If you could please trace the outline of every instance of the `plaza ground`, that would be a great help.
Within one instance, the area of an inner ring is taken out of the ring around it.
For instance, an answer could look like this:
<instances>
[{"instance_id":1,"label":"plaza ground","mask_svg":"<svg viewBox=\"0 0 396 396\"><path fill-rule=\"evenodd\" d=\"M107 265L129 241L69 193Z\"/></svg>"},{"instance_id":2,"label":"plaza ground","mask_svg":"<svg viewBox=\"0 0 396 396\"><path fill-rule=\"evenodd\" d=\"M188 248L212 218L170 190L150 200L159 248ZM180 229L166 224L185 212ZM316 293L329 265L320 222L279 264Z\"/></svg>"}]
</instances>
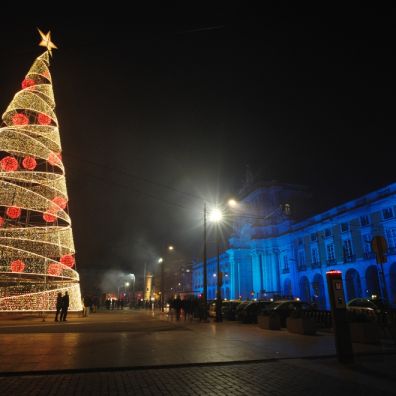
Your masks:
<instances>
[{"instance_id":1,"label":"plaza ground","mask_svg":"<svg viewBox=\"0 0 396 396\"><path fill-rule=\"evenodd\" d=\"M65 395L152 395L188 395L211 394L215 395L232 394L244 395L289 394L357 394L396 394L396 381L393 374L396 361L396 346L390 342L377 345L354 344L355 363L350 365L340 365L335 357L334 339L331 333L320 332L315 336L306 336L289 333L285 330L277 331L264 330L255 325L247 325L236 322L202 323L195 321L176 321L159 312L132 310L99 312L84 318L71 315L66 323L56 323L51 318L0 319L0 395L44 395L48 394Z\"/></svg>"}]
</instances>

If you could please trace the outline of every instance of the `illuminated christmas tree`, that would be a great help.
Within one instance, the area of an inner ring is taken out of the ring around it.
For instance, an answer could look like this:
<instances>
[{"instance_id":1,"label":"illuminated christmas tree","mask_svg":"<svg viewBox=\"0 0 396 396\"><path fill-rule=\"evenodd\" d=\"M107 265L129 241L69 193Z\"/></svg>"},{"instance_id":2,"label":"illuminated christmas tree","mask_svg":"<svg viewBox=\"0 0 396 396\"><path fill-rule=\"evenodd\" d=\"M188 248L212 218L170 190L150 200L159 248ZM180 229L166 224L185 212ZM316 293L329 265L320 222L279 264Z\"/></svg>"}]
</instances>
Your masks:
<instances>
[{"instance_id":1,"label":"illuminated christmas tree","mask_svg":"<svg viewBox=\"0 0 396 396\"><path fill-rule=\"evenodd\" d=\"M58 121L54 111L55 103L49 66L52 49L57 47L51 42L50 32L45 35L39 30L42 40L40 45L46 47L46 51L36 59L21 84L21 89L15 95L2 117L2 124L0 130L0 311L46 311L55 309L55 304L57 293L68 291L70 298L69 310L78 311L82 309L79 276L75 269L74 245L70 218L68 212L68 198L65 177L65 171L61 155L61 148Z\"/></svg>"}]
</instances>

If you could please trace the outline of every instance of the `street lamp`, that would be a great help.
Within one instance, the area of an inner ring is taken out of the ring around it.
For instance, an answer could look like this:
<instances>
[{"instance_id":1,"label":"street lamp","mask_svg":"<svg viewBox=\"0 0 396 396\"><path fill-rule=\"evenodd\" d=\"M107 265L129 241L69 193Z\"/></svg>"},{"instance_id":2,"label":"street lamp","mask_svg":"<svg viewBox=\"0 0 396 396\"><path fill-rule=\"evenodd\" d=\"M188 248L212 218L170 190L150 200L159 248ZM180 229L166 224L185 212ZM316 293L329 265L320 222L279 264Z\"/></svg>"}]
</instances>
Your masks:
<instances>
[{"instance_id":1,"label":"street lamp","mask_svg":"<svg viewBox=\"0 0 396 396\"><path fill-rule=\"evenodd\" d=\"M160 300L161 308L161 312L164 312L164 269L163 258L159 258L158 261L159 264L161 264L161 295Z\"/></svg>"},{"instance_id":2,"label":"street lamp","mask_svg":"<svg viewBox=\"0 0 396 396\"><path fill-rule=\"evenodd\" d=\"M161 264L161 302L160 300L161 306L161 312L164 312L165 300L165 286L164 267L164 260L162 257L158 259L158 263ZM174 247L173 245L169 245L167 249L170 252L174 251Z\"/></svg>"},{"instance_id":3,"label":"street lamp","mask_svg":"<svg viewBox=\"0 0 396 396\"><path fill-rule=\"evenodd\" d=\"M133 283L132 288L132 300L134 306L135 303L135 274L131 273L129 275Z\"/></svg>"},{"instance_id":4,"label":"street lamp","mask_svg":"<svg viewBox=\"0 0 396 396\"><path fill-rule=\"evenodd\" d=\"M206 219L207 215L206 202L204 202L204 208L203 215L204 213L203 222L203 236L204 240L203 253L203 304L202 311L203 317L202 319L206 321L207 319L208 314L207 309L207 247L206 226Z\"/></svg>"},{"instance_id":5,"label":"street lamp","mask_svg":"<svg viewBox=\"0 0 396 396\"><path fill-rule=\"evenodd\" d=\"M223 218L222 210L215 208L211 212L209 218L211 222L215 223L216 231L216 236L217 258L217 274L216 303L216 322L222 322L222 315L221 308L222 304L221 295L222 277L220 271L220 260L219 227L221 222Z\"/></svg>"}]
</instances>

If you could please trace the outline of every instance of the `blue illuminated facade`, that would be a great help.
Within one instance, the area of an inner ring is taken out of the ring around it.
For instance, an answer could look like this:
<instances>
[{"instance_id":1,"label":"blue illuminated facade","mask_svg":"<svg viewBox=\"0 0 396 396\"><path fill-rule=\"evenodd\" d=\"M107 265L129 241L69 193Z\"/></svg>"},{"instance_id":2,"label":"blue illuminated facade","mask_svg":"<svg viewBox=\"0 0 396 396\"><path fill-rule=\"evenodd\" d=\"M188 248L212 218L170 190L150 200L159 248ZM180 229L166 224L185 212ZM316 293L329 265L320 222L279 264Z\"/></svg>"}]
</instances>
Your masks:
<instances>
[{"instance_id":1,"label":"blue illuminated facade","mask_svg":"<svg viewBox=\"0 0 396 396\"><path fill-rule=\"evenodd\" d=\"M333 269L342 271L345 292L347 300L357 297L382 296L384 287L391 305L396 306L396 183L324 212L301 220L296 220L292 216L296 213L304 214L303 209L309 206L309 194L302 187L275 183L265 183L257 186L249 192L246 192L238 210L234 216L233 234L229 240L229 247L220 257L220 269L223 273L222 297L229 299L238 299L267 298L275 295L285 297L299 297L302 301L315 302L320 309L330 309L326 281L326 272ZM371 239L377 235L385 237L388 245L387 262L383 264L385 283L385 287L382 281L381 266L377 265L375 255L371 248ZM216 291L216 271L217 257L207 259L208 289L208 299L215 299ZM193 265L193 290L198 294L203 293L203 262Z\"/></svg>"}]
</instances>

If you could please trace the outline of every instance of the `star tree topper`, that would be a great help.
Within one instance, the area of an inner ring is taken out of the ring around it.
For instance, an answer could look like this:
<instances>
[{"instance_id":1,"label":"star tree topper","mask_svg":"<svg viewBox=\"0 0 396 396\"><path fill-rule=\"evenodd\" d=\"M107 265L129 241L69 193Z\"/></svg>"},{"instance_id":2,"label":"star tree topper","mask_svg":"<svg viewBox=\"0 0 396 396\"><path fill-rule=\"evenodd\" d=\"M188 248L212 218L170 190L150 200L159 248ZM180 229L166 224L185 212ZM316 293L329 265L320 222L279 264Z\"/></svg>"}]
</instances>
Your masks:
<instances>
[{"instance_id":1,"label":"star tree topper","mask_svg":"<svg viewBox=\"0 0 396 396\"><path fill-rule=\"evenodd\" d=\"M42 46L46 48L51 56L52 56L52 49L57 49L57 47L51 40L51 33L49 30L47 34L44 34L39 28L38 31L42 39L38 46Z\"/></svg>"}]
</instances>

